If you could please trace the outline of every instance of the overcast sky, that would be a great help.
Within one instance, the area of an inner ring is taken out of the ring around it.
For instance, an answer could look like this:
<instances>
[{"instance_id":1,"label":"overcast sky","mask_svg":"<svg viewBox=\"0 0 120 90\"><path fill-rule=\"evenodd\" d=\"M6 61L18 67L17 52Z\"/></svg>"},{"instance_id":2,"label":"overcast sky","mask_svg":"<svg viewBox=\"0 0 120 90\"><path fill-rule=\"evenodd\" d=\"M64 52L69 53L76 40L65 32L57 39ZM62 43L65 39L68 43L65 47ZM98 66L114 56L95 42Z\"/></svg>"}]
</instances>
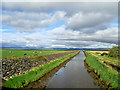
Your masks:
<instances>
[{"instance_id":1,"label":"overcast sky","mask_svg":"<svg viewBox=\"0 0 120 90\"><path fill-rule=\"evenodd\" d=\"M2 22L0 31L2 34L2 38L1 42L4 48L5 47L36 47L55 48L111 48L112 46L116 46L118 43L118 3L116 2L76 2L78 3L72 2L56 2L58 3L50 2L5 2L3 3L2 4L2 14L0 14L1 17L2 15Z\"/></svg>"}]
</instances>

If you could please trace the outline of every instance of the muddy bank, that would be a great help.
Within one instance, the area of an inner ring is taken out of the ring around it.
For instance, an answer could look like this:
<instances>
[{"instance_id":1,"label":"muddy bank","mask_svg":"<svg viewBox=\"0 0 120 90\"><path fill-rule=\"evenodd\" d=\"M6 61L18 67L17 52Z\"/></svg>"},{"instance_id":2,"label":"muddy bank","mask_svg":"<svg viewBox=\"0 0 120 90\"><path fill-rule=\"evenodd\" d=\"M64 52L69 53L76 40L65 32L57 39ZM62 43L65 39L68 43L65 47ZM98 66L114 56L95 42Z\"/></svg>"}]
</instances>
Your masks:
<instances>
[{"instance_id":1,"label":"muddy bank","mask_svg":"<svg viewBox=\"0 0 120 90\"><path fill-rule=\"evenodd\" d=\"M96 73L95 70L90 67L85 58L84 62L85 68L87 68L88 73L93 77L95 81L93 82L102 88L108 88L112 87L110 84L110 82L106 83L104 80L100 79L100 75L97 71ZM84 53L87 58L87 55L85 53L84 51Z\"/></svg>"},{"instance_id":2,"label":"muddy bank","mask_svg":"<svg viewBox=\"0 0 120 90\"><path fill-rule=\"evenodd\" d=\"M72 58L76 56L79 52L77 54L73 56L69 59L62 63L58 66L54 68L49 72L44 75L44 76L39 78L37 81L31 82L26 86L23 88L45 88L49 81L60 68L65 67L66 67L66 65ZM56 73L56 75L57 75L57 74Z\"/></svg>"}]
</instances>

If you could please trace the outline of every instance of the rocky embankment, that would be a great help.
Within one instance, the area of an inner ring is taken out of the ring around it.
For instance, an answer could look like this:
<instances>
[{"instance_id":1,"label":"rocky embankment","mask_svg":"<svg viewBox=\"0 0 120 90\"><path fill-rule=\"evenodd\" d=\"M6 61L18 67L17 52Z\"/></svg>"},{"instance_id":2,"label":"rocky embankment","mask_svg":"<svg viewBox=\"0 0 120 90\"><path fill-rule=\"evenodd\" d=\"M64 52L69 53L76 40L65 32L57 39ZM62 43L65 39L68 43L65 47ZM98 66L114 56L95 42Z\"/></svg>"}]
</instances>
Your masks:
<instances>
[{"instance_id":1,"label":"rocky embankment","mask_svg":"<svg viewBox=\"0 0 120 90\"><path fill-rule=\"evenodd\" d=\"M57 59L63 57L68 56L66 55L74 53L77 51L73 51L69 52L61 53L51 54L39 56L32 56L20 58L18 59L19 58L15 59L6 59L2 60L2 79L7 80L9 78L13 78L11 77L17 76L21 74L25 74L26 72L31 70L31 69L39 66L42 65L49 63L49 62Z\"/></svg>"}]
</instances>

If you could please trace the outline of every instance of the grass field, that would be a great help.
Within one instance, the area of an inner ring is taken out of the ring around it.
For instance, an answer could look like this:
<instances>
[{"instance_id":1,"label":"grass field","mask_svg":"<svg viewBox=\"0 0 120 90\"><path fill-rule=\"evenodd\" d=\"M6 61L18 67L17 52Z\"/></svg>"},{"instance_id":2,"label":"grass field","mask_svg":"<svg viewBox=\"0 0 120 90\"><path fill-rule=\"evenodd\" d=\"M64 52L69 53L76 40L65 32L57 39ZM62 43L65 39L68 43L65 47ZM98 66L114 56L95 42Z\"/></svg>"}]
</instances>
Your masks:
<instances>
[{"instance_id":1,"label":"grass field","mask_svg":"<svg viewBox=\"0 0 120 90\"><path fill-rule=\"evenodd\" d=\"M34 81L35 81L41 77L45 74L52 70L52 69L56 67L65 61L69 59L71 58L69 57L71 57L77 54L78 53L74 53L74 54L69 55L66 57L62 57L62 58L48 64L46 64L42 66L39 67L41 68L35 68L35 70L34 71L30 71L26 74L21 75L16 77L14 77L11 79L10 79L6 82L6 86L9 88L19 88L27 85L29 82Z\"/></svg>"},{"instance_id":2,"label":"grass field","mask_svg":"<svg viewBox=\"0 0 120 90\"><path fill-rule=\"evenodd\" d=\"M97 57L102 60L111 64L119 65L117 64L120 63L120 60L118 60L112 57L104 56L102 56L98 53L104 53L102 52L109 53L109 51L96 51L98 52L94 51L96 52L92 51L87 52Z\"/></svg>"},{"instance_id":3,"label":"grass field","mask_svg":"<svg viewBox=\"0 0 120 90\"><path fill-rule=\"evenodd\" d=\"M0 59L2 58L5 59L6 58L10 58L14 56L15 57L21 57L30 56L39 55L43 55L55 53L60 53L65 52L67 51L57 50L24 50L10 49L2 49L2 51L0 51L0 56L1 54Z\"/></svg>"},{"instance_id":4,"label":"grass field","mask_svg":"<svg viewBox=\"0 0 120 90\"><path fill-rule=\"evenodd\" d=\"M119 80L119 78L120 76L117 70L107 67L106 65L101 63L100 60L100 55L99 57L92 54L90 53L92 52L86 51L85 52L87 56L86 60L89 66L93 69L94 69L94 71L100 74L100 79L107 83L110 83L111 87L114 88L118 88L119 87L120 88L119 84L120 86L120 83L118 82ZM108 57L107 59L112 62L113 64L114 60L113 61L113 62L110 60L109 59ZM104 57L102 58L106 58L107 57Z\"/></svg>"}]
</instances>

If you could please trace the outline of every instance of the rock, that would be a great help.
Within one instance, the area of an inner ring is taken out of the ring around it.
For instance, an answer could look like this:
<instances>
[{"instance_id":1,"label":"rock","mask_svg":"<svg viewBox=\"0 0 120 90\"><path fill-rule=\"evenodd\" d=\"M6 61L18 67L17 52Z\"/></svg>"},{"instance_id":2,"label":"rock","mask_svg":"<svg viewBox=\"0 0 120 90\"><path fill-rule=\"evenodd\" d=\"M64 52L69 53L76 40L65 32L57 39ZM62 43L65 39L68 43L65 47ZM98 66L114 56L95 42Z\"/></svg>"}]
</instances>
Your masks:
<instances>
[{"instance_id":1,"label":"rock","mask_svg":"<svg viewBox=\"0 0 120 90\"><path fill-rule=\"evenodd\" d=\"M21 61L14 60L10 59L4 59L2 62L2 77L6 79L7 78L12 76L13 77L17 75L23 74L32 69L33 68L41 66L39 65L43 66L41 65L46 64L52 61L52 60L56 60L56 59L67 55L72 53L74 52L66 52L68 53L53 54L51 55L53 56L49 55L44 55L44 57L42 55L43 59L45 57L45 59L43 60L38 59L40 60L32 60L32 61L28 59L34 57L34 56L31 56L27 57L19 58ZM35 56L36 57L37 57L39 56Z\"/></svg>"}]
</instances>

